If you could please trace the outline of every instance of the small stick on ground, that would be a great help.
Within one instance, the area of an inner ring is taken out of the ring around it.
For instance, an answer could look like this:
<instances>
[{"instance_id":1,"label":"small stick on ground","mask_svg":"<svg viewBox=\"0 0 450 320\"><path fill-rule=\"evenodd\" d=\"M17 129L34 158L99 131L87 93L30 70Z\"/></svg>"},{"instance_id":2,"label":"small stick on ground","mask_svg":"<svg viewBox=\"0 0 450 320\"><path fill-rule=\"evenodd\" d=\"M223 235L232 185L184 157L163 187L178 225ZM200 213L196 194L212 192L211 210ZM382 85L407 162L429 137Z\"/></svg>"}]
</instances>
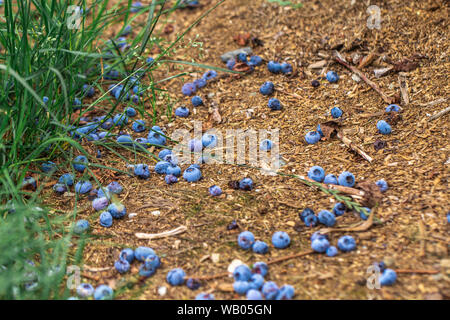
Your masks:
<instances>
[{"instance_id":1,"label":"small stick on ground","mask_svg":"<svg viewBox=\"0 0 450 320\"><path fill-rule=\"evenodd\" d=\"M408 105L410 101L409 102L408 90L408 86L406 80L406 74L402 72L400 72L398 76L399 85L400 87L401 97L404 104L404 105Z\"/></svg>"},{"instance_id":2,"label":"small stick on ground","mask_svg":"<svg viewBox=\"0 0 450 320\"><path fill-rule=\"evenodd\" d=\"M434 120L450 112L450 106L446 108L445 109L440 111L441 112L438 112L431 116L429 118L430 121Z\"/></svg>"},{"instance_id":3,"label":"small stick on ground","mask_svg":"<svg viewBox=\"0 0 450 320\"><path fill-rule=\"evenodd\" d=\"M368 78L364 73L355 67L347 63L343 57L338 53L340 52L335 51L336 57L335 56L335 61L342 65L351 71L356 74L364 81L373 89L378 93L380 94L382 98L387 104L391 104L394 103L395 99L391 97L389 97L382 91L378 85L369 79Z\"/></svg>"},{"instance_id":4,"label":"small stick on ground","mask_svg":"<svg viewBox=\"0 0 450 320\"><path fill-rule=\"evenodd\" d=\"M181 226L177 228L172 230L156 234L140 233L135 233L135 236L140 239L156 239L161 238L168 237L180 234L186 231L187 229L187 227L185 226Z\"/></svg>"},{"instance_id":5,"label":"small stick on ground","mask_svg":"<svg viewBox=\"0 0 450 320\"><path fill-rule=\"evenodd\" d=\"M343 135L339 130L337 133L337 137L348 147L357 153L362 157L368 161L371 162L374 160L358 146L352 143L352 141L348 138L344 136Z\"/></svg>"},{"instance_id":6,"label":"small stick on ground","mask_svg":"<svg viewBox=\"0 0 450 320\"><path fill-rule=\"evenodd\" d=\"M434 270L418 269L395 269L395 272L399 274L407 274L411 273L422 274L437 274L441 271L437 270Z\"/></svg>"}]
</instances>

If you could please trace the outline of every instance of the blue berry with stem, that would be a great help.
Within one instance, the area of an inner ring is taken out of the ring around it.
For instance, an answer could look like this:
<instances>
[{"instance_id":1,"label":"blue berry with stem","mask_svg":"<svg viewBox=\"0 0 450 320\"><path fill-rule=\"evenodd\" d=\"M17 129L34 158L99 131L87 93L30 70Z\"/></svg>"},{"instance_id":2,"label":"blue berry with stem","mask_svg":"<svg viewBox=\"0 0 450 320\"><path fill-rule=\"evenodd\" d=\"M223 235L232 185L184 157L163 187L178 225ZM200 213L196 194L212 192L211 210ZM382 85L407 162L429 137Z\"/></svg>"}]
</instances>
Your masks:
<instances>
[{"instance_id":1,"label":"blue berry with stem","mask_svg":"<svg viewBox=\"0 0 450 320\"><path fill-rule=\"evenodd\" d=\"M320 141L321 137L321 135L316 131L309 131L305 136L305 141L309 144L314 144Z\"/></svg>"}]
</instances>

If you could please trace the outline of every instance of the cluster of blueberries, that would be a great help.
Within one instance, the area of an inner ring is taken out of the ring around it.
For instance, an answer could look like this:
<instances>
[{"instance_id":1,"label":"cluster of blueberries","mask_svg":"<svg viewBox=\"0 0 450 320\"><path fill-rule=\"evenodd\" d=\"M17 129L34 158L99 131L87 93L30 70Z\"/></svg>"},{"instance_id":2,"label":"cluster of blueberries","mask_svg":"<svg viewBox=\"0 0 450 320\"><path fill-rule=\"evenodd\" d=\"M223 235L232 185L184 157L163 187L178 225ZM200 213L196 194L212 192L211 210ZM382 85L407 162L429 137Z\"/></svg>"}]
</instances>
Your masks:
<instances>
[{"instance_id":1,"label":"cluster of blueberries","mask_svg":"<svg viewBox=\"0 0 450 320\"><path fill-rule=\"evenodd\" d=\"M156 270L161 266L161 262L159 257L152 248L142 246L135 249L134 251L130 248L123 249L119 254L119 258L114 264L115 269L120 273L125 273L129 271L131 263L136 259L142 263L139 269L139 275L145 277L149 277L156 273Z\"/></svg>"},{"instance_id":2,"label":"cluster of blueberries","mask_svg":"<svg viewBox=\"0 0 450 320\"><path fill-rule=\"evenodd\" d=\"M269 249L268 245L264 241L256 240L253 234L249 231L244 231L239 234L237 238L237 242L240 248L247 250L252 249L254 253L261 254L266 254ZM288 247L290 243L290 239L289 235L285 232L281 231L278 231L273 234L272 239L272 243L274 247L279 249L283 249Z\"/></svg>"},{"instance_id":3,"label":"cluster of blueberries","mask_svg":"<svg viewBox=\"0 0 450 320\"><path fill-rule=\"evenodd\" d=\"M327 256L332 257L336 256L339 253L336 247L330 245L328 235L321 234L319 230L311 235L311 247L315 252L322 253L326 253ZM353 237L348 235L344 235L339 238L337 243L337 247L343 252L347 252L352 251L356 249L356 243Z\"/></svg>"},{"instance_id":4,"label":"cluster of blueberries","mask_svg":"<svg viewBox=\"0 0 450 320\"><path fill-rule=\"evenodd\" d=\"M247 300L289 300L293 298L295 294L294 288L290 285L284 285L280 288L274 281L265 281L264 277L267 275L268 267L266 263L262 262L257 262L250 269L247 265L243 264L236 267L233 272L233 276L235 281L233 284L233 288L236 293L240 295L246 295Z\"/></svg>"},{"instance_id":5,"label":"cluster of blueberries","mask_svg":"<svg viewBox=\"0 0 450 320\"><path fill-rule=\"evenodd\" d=\"M243 63L247 65L250 69L250 72L252 72L256 66L260 66L263 62L262 58L256 55L254 55L249 58L246 52L240 52L235 58L229 59L226 63L227 68L233 71L236 64L237 63Z\"/></svg>"},{"instance_id":6,"label":"cluster of blueberries","mask_svg":"<svg viewBox=\"0 0 450 320\"><path fill-rule=\"evenodd\" d=\"M308 132L305 136L305 141L309 144L314 144L320 141L321 138L324 137L320 124L318 124L316 131L312 131ZM332 118L337 119L341 117L343 113L343 111L338 107L333 107L330 112Z\"/></svg>"},{"instance_id":7,"label":"cluster of blueberries","mask_svg":"<svg viewBox=\"0 0 450 320\"><path fill-rule=\"evenodd\" d=\"M103 284L94 289L94 288L91 284L87 283L81 283L77 288L76 290L78 297L73 296L68 298L68 300L79 300L79 298L84 299L88 299L92 297L96 300L112 300L114 295L114 292L112 288L107 285Z\"/></svg>"}]
</instances>

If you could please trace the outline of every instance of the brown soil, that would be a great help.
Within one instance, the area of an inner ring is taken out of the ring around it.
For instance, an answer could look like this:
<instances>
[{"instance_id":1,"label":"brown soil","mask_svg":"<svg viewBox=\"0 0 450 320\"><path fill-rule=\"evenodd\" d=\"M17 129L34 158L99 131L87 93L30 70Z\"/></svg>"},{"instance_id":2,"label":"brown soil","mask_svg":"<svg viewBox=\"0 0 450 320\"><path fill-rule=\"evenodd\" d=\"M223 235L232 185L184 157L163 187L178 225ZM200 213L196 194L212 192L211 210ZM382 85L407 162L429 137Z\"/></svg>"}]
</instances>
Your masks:
<instances>
[{"instance_id":1,"label":"brown soil","mask_svg":"<svg viewBox=\"0 0 450 320\"><path fill-rule=\"evenodd\" d=\"M381 30L367 28L367 1L305 1L302 9L285 8L261 0L247 1L227 0L189 33L171 58L224 67L219 57L224 52L238 48L233 36L247 31L265 44L252 49L265 60L289 61L299 73L292 77L270 74L265 64L250 74L239 78L225 77L198 91L208 106L197 108L188 118L174 118L171 125L164 115L165 99L158 100L158 123L169 135L175 128L190 127L193 120L208 121L208 107L217 102L222 120L221 124L211 123L215 128L224 131L229 128L280 129L280 151L287 163L280 171L304 176L312 165L320 165L329 173L338 174L346 169L354 173L358 181L386 179L390 187L375 213L381 222L362 232L332 232L330 241L334 246L341 235L352 234L357 242L357 250L331 258L321 254L311 254L271 265L266 279L296 287L296 299L398 299L449 298L449 229L446 217L450 202L449 183L449 114L431 121L428 116L448 107L448 101L430 105L426 103L449 97L449 80L448 1L375 1L381 8ZM93 237L86 246L84 264L92 268L111 267L106 271L84 271L85 281L95 284L108 283L117 289L126 283L130 286L117 297L127 299L192 299L201 291L213 292L217 299L240 299L229 289L233 279L227 277L204 281L201 288L194 292L185 287L172 287L165 282L167 271L180 266L190 275L204 276L223 273L234 258L250 264L310 250L310 235L321 228L294 227L299 220L298 213L305 207L331 210L334 199L291 178L261 175L258 170L228 165L202 165L203 179L197 183L188 183L181 178L177 184L167 186L163 177L154 173L146 181L98 169L97 176L105 186L114 179L120 180L126 190L121 198L129 213L138 213L134 218L115 221L111 228L101 228L89 200L83 199L80 205L87 208L78 215L91 221ZM336 48L347 58L356 52L362 56L376 53L375 62L360 69L391 98L400 94L399 73L391 73L378 79L373 76L373 70L390 64L382 61L383 56L395 62L419 54L426 57L418 60L418 67L406 73L410 104L402 103L401 120L393 125L393 134L384 136L377 132L376 122L386 116L377 114L387 106L379 94L362 81L356 84L350 71L329 59ZM133 263L131 272L121 276L112 267L122 247L150 246L161 256L163 265L152 278L138 279L138 262ZM328 111L338 105L344 112L341 124L347 137L364 149L374 160L370 163L351 151L337 137L308 146L304 141L304 134L330 118ZM376 290L366 288L367 268L374 262L383 260L389 267L400 271L395 285ZM204 0L205 7L193 10L178 10L169 18L175 32L164 36L170 42L214 2ZM237 233L246 230L253 232L257 238L270 244L270 252L263 256L239 249L236 242ZM180 93L182 84L199 76L204 70L185 65L184 70L194 72L191 76L173 80L165 86L179 104L191 105ZM279 89L275 94L284 107L282 111L272 112L267 108L267 98L258 93L260 85L270 79ZM188 227L186 232L176 236L148 241L135 238L135 232L157 233L173 229L182 225ZM278 250L271 245L271 235L279 229L288 232L292 241L288 249ZM256 184L256 189L250 192L230 189L228 181L250 176ZM124 169L125 162L105 150L99 163ZM359 216L348 212L339 218L336 228L360 222ZM320 71L336 70L341 78L337 84L327 83ZM60 207L71 210L73 198L52 198ZM225 193L219 197L210 197L207 187L218 184ZM120 152L132 163L153 163L147 159L136 159L133 153ZM325 69L307 69L312 62L327 59ZM163 67L153 75L157 79L177 70ZM386 147L376 151L373 144L378 139L388 142ZM233 220L238 221L239 229L227 232L226 227ZM158 295L159 286L167 286L167 295ZM319 78L320 86L314 89L310 82ZM248 108L255 110L251 119L245 115ZM212 254L219 254L219 261L215 263L210 259ZM188 44L191 40L201 44L201 49ZM430 270L438 274L420 274ZM150 213L158 210L158 217Z\"/></svg>"}]
</instances>

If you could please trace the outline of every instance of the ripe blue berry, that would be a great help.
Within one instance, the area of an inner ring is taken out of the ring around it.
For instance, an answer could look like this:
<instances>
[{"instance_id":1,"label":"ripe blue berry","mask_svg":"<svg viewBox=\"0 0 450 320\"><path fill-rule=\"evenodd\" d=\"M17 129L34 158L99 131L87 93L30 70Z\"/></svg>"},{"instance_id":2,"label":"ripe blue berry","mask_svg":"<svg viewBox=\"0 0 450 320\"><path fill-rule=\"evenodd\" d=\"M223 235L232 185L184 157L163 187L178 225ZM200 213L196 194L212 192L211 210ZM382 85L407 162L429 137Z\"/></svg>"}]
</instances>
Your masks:
<instances>
[{"instance_id":1,"label":"ripe blue berry","mask_svg":"<svg viewBox=\"0 0 450 320\"><path fill-rule=\"evenodd\" d=\"M67 174L63 174L59 179L58 182L61 184L69 186L72 186L74 182L74 176L72 174L68 173L65 173Z\"/></svg>"},{"instance_id":2,"label":"ripe blue berry","mask_svg":"<svg viewBox=\"0 0 450 320\"><path fill-rule=\"evenodd\" d=\"M273 93L274 89L274 84L272 82L268 81L262 84L259 90L261 94L266 95L271 95Z\"/></svg>"},{"instance_id":3,"label":"ripe blue berry","mask_svg":"<svg viewBox=\"0 0 450 320\"><path fill-rule=\"evenodd\" d=\"M88 159L85 156L81 155L74 158L73 165L74 169L79 172L83 173L86 167L86 166L84 165L88 163Z\"/></svg>"},{"instance_id":4,"label":"ripe blue berry","mask_svg":"<svg viewBox=\"0 0 450 320\"><path fill-rule=\"evenodd\" d=\"M188 96L192 96L196 91L196 87L194 83L185 83L182 87L181 92L182 90L182 94Z\"/></svg>"},{"instance_id":5,"label":"ripe blue berry","mask_svg":"<svg viewBox=\"0 0 450 320\"><path fill-rule=\"evenodd\" d=\"M156 173L161 174L167 174L167 170L168 168L171 164L167 161L163 161L165 160L157 162L154 169Z\"/></svg>"},{"instance_id":6,"label":"ripe blue berry","mask_svg":"<svg viewBox=\"0 0 450 320\"><path fill-rule=\"evenodd\" d=\"M291 74L293 71L292 65L288 63L287 64L286 62L281 64L281 72L284 74Z\"/></svg>"},{"instance_id":7,"label":"ripe blue berry","mask_svg":"<svg viewBox=\"0 0 450 320\"><path fill-rule=\"evenodd\" d=\"M338 204L337 202L333 208L333 212L336 216L340 216L344 214L346 210L346 207L344 203L339 202Z\"/></svg>"},{"instance_id":8,"label":"ripe blue berry","mask_svg":"<svg viewBox=\"0 0 450 320\"><path fill-rule=\"evenodd\" d=\"M189 109L185 106L182 106L178 107L175 111L175 115L179 117L188 117L189 113L190 113Z\"/></svg>"},{"instance_id":9,"label":"ripe blue berry","mask_svg":"<svg viewBox=\"0 0 450 320\"><path fill-rule=\"evenodd\" d=\"M262 62L262 58L256 55L252 56L251 55L249 62L247 63L251 66L257 66L261 65L263 61Z\"/></svg>"},{"instance_id":10,"label":"ripe blue berry","mask_svg":"<svg viewBox=\"0 0 450 320\"><path fill-rule=\"evenodd\" d=\"M130 135L126 134L125 134L117 137L116 142L123 145L127 146L131 146L133 145L133 141Z\"/></svg>"},{"instance_id":11,"label":"ripe blue berry","mask_svg":"<svg viewBox=\"0 0 450 320\"><path fill-rule=\"evenodd\" d=\"M249 231L245 231L241 233L238 236L237 240L238 244L242 249L247 250L251 248L255 241L254 235L250 232Z\"/></svg>"},{"instance_id":12,"label":"ripe blue berry","mask_svg":"<svg viewBox=\"0 0 450 320\"><path fill-rule=\"evenodd\" d=\"M194 84L197 88L201 88L205 87L207 83L205 79L203 78L198 79L194 80Z\"/></svg>"},{"instance_id":13,"label":"ripe blue berry","mask_svg":"<svg viewBox=\"0 0 450 320\"><path fill-rule=\"evenodd\" d=\"M200 169L193 167L189 167L184 171L183 176L184 179L189 182L195 182L201 179L202 175Z\"/></svg>"},{"instance_id":14,"label":"ripe blue berry","mask_svg":"<svg viewBox=\"0 0 450 320\"><path fill-rule=\"evenodd\" d=\"M237 62L233 59L231 59L227 61L226 65L229 70L233 70L234 67L236 63Z\"/></svg>"},{"instance_id":15,"label":"ripe blue berry","mask_svg":"<svg viewBox=\"0 0 450 320\"><path fill-rule=\"evenodd\" d=\"M216 134L206 133L202 136L202 144L204 148L208 148L206 147L212 148L216 147L218 142Z\"/></svg>"},{"instance_id":16,"label":"ripe blue berry","mask_svg":"<svg viewBox=\"0 0 450 320\"><path fill-rule=\"evenodd\" d=\"M277 74L281 72L281 64L277 62L273 61L269 61L267 66L269 71L272 73L273 73Z\"/></svg>"},{"instance_id":17,"label":"ripe blue berry","mask_svg":"<svg viewBox=\"0 0 450 320\"><path fill-rule=\"evenodd\" d=\"M214 297L215 296L211 293L200 293L196 296L195 300L215 300Z\"/></svg>"},{"instance_id":18,"label":"ripe blue berry","mask_svg":"<svg viewBox=\"0 0 450 320\"><path fill-rule=\"evenodd\" d=\"M237 281L250 281L251 277L252 277L252 273L249 267L243 264L236 267L233 272L233 276L236 282Z\"/></svg>"},{"instance_id":19,"label":"ripe blue berry","mask_svg":"<svg viewBox=\"0 0 450 320\"><path fill-rule=\"evenodd\" d=\"M318 182L322 182L324 180L325 172L323 168L319 166L312 166L308 173L308 177L313 180Z\"/></svg>"},{"instance_id":20,"label":"ripe blue berry","mask_svg":"<svg viewBox=\"0 0 450 320\"><path fill-rule=\"evenodd\" d=\"M116 194L120 194L123 190L123 187L116 181L114 181L109 184L108 183L107 190L108 190L112 193Z\"/></svg>"},{"instance_id":21,"label":"ripe blue berry","mask_svg":"<svg viewBox=\"0 0 450 320\"><path fill-rule=\"evenodd\" d=\"M209 188L209 193L213 196L220 196L222 193L222 191L220 187L215 185L214 185L210 187Z\"/></svg>"},{"instance_id":22,"label":"ripe blue berry","mask_svg":"<svg viewBox=\"0 0 450 320\"><path fill-rule=\"evenodd\" d=\"M260 254L264 254L268 252L268 246L265 242L257 240L258 241L255 241L252 247L253 252Z\"/></svg>"},{"instance_id":23,"label":"ripe blue berry","mask_svg":"<svg viewBox=\"0 0 450 320\"><path fill-rule=\"evenodd\" d=\"M339 249L344 252L346 252L351 251L356 249L356 243L353 237L348 235L346 235L341 237L340 237L337 244Z\"/></svg>"},{"instance_id":24,"label":"ripe blue berry","mask_svg":"<svg viewBox=\"0 0 450 320\"><path fill-rule=\"evenodd\" d=\"M153 249L148 247L142 246L139 247L134 250L134 255L136 259L142 262L144 262L146 258L150 255L155 255L155 253Z\"/></svg>"},{"instance_id":25,"label":"ripe blue berry","mask_svg":"<svg viewBox=\"0 0 450 320\"><path fill-rule=\"evenodd\" d=\"M137 177L141 179L145 179L149 178L150 174L150 172L148 166L145 164L137 164L134 168L134 173Z\"/></svg>"},{"instance_id":26,"label":"ripe blue berry","mask_svg":"<svg viewBox=\"0 0 450 320\"><path fill-rule=\"evenodd\" d=\"M355 184L355 178L353 174L347 171L345 171L341 173L338 178L339 185L349 187L353 187Z\"/></svg>"},{"instance_id":27,"label":"ripe blue berry","mask_svg":"<svg viewBox=\"0 0 450 320\"><path fill-rule=\"evenodd\" d=\"M126 214L126 208L123 204L119 203L113 203L108 206L107 210L114 218L119 219L125 216Z\"/></svg>"},{"instance_id":28,"label":"ripe blue berry","mask_svg":"<svg viewBox=\"0 0 450 320\"><path fill-rule=\"evenodd\" d=\"M203 75L202 78L208 81L211 80L217 76L217 72L214 70L210 70L206 71Z\"/></svg>"},{"instance_id":29,"label":"ripe blue berry","mask_svg":"<svg viewBox=\"0 0 450 320\"><path fill-rule=\"evenodd\" d=\"M267 151L272 149L273 143L271 140L267 139L266 139L262 141L261 140L260 146L260 150L263 151Z\"/></svg>"},{"instance_id":30,"label":"ripe blue berry","mask_svg":"<svg viewBox=\"0 0 450 320\"><path fill-rule=\"evenodd\" d=\"M320 237L315 239L314 239L311 244L311 248L316 252L321 253L327 252L326 251L330 245L328 240L324 237Z\"/></svg>"},{"instance_id":31,"label":"ripe blue berry","mask_svg":"<svg viewBox=\"0 0 450 320\"><path fill-rule=\"evenodd\" d=\"M91 86L87 84L84 84L83 87L83 92L86 97L93 97L95 93L95 91L94 87Z\"/></svg>"},{"instance_id":32,"label":"ripe blue berry","mask_svg":"<svg viewBox=\"0 0 450 320\"><path fill-rule=\"evenodd\" d=\"M125 114L129 117L134 117L138 114L137 113L135 109L131 107L127 107L125 110Z\"/></svg>"},{"instance_id":33,"label":"ripe blue berry","mask_svg":"<svg viewBox=\"0 0 450 320\"><path fill-rule=\"evenodd\" d=\"M147 269L151 269L151 268L155 269L160 267L161 264L160 259L156 254L149 254L145 259L144 264Z\"/></svg>"},{"instance_id":34,"label":"ripe blue berry","mask_svg":"<svg viewBox=\"0 0 450 320\"><path fill-rule=\"evenodd\" d=\"M380 283L381 286L385 286L392 285L394 284L397 278L397 275L395 271L391 269L385 269L379 279Z\"/></svg>"},{"instance_id":35,"label":"ripe blue berry","mask_svg":"<svg viewBox=\"0 0 450 320\"><path fill-rule=\"evenodd\" d=\"M89 230L90 225L88 221L84 219L81 219L77 221L74 228L74 233L79 234L81 234Z\"/></svg>"},{"instance_id":36,"label":"ripe blue berry","mask_svg":"<svg viewBox=\"0 0 450 320\"><path fill-rule=\"evenodd\" d=\"M165 145L166 143L166 138L163 134L162 132L158 131L159 132L151 131L150 131L147 138L148 142L149 143L155 145L160 145L158 146Z\"/></svg>"},{"instance_id":37,"label":"ripe blue berry","mask_svg":"<svg viewBox=\"0 0 450 320\"><path fill-rule=\"evenodd\" d=\"M128 261L126 260L118 259L114 264L115 269L120 273L125 273L129 271L130 267L130 265Z\"/></svg>"},{"instance_id":38,"label":"ripe blue berry","mask_svg":"<svg viewBox=\"0 0 450 320\"><path fill-rule=\"evenodd\" d=\"M177 177L181 175L181 168L179 166L175 165L169 165L166 170L166 174L169 175L173 175Z\"/></svg>"},{"instance_id":39,"label":"ripe blue berry","mask_svg":"<svg viewBox=\"0 0 450 320\"><path fill-rule=\"evenodd\" d=\"M333 118L337 118L341 117L343 113L341 109L337 107L333 107L331 110L331 115Z\"/></svg>"},{"instance_id":40,"label":"ripe blue berry","mask_svg":"<svg viewBox=\"0 0 450 320\"><path fill-rule=\"evenodd\" d=\"M332 257L336 256L338 253L338 251L336 247L335 246L331 246L327 248L326 253L327 256Z\"/></svg>"},{"instance_id":41,"label":"ripe blue berry","mask_svg":"<svg viewBox=\"0 0 450 320\"><path fill-rule=\"evenodd\" d=\"M288 234L286 232L280 231L278 231L274 233L272 237L272 244L273 244L275 248L282 249L283 249L289 246L290 242L290 238Z\"/></svg>"},{"instance_id":42,"label":"ripe blue berry","mask_svg":"<svg viewBox=\"0 0 450 320\"><path fill-rule=\"evenodd\" d=\"M196 279L192 278L188 278L190 279L187 279L186 284L187 287L192 290L197 290L201 285L200 281Z\"/></svg>"},{"instance_id":43,"label":"ripe blue berry","mask_svg":"<svg viewBox=\"0 0 450 320\"><path fill-rule=\"evenodd\" d=\"M97 300L112 300L113 296L113 291L109 286L105 285L101 285L97 287L94 292L94 299Z\"/></svg>"},{"instance_id":44,"label":"ripe blue berry","mask_svg":"<svg viewBox=\"0 0 450 320\"><path fill-rule=\"evenodd\" d=\"M182 268L176 268L169 271L166 277L167 282L171 285L174 286L178 286L183 284L185 280L184 279L186 275Z\"/></svg>"},{"instance_id":45,"label":"ripe blue berry","mask_svg":"<svg viewBox=\"0 0 450 320\"><path fill-rule=\"evenodd\" d=\"M326 78L330 83L334 83L338 81L339 79L339 78L338 74L334 71L328 71L326 75Z\"/></svg>"},{"instance_id":46,"label":"ripe blue berry","mask_svg":"<svg viewBox=\"0 0 450 320\"><path fill-rule=\"evenodd\" d=\"M371 209L367 207L363 207L361 211L360 212L360 218L363 220L367 220L371 212Z\"/></svg>"},{"instance_id":47,"label":"ripe blue berry","mask_svg":"<svg viewBox=\"0 0 450 320\"><path fill-rule=\"evenodd\" d=\"M239 181L239 187L241 190L245 190L248 191L253 189L253 182L251 178L243 178L243 179Z\"/></svg>"},{"instance_id":48,"label":"ripe blue berry","mask_svg":"<svg viewBox=\"0 0 450 320\"><path fill-rule=\"evenodd\" d=\"M237 60L241 62L247 62L247 54L244 52L242 52L237 55Z\"/></svg>"},{"instance_id":49,"label":"ripe blue berry","mask_svg":"<svg viewBox=\"0 0 450 320\"><path fill-rule=\"evenodd\" d=\"M92 206L95 211L100 211L104 209L108 206L109 202L108 198L104 197L100 197L100 198L93 199Z\"/></svg>"},{"instance_id":50,"label":"ripe blue berry","mask_svg":"<svg viewBox=\"0 0 450 320\"><path fill-rule=\"evenodd\" d=\"M42 163L41 168L43 172L47 173L55 170L56 169L56 165L55 163L51 161L47 161L47 162Z\"/></svg>"},{"instance_id":51,"label":"ripe blue berry","mask_svg":"<svg viewBox=\"0 0 450 320\"><path fill-rule=\"evenodd\" d=\"M279 289L275 282L270 281L266 281L268 282L265 282L262 288L262 292L266 299L269 300L274 300L278 294L279 293Z\"/></svg>"},{"instance_id":52,"label":"ripe blue berry","mask_svg":"<svg viewBox=\"0 0 450 320\"><path fill-rule=\"evenodd\" d=\"M314 144L320 141L321 137L319 133L316 131L309 131L305 136L305 141L309 144Z\"/></svg>"},{"instance_id":53,"label":"ripe blue berry","mask_svg":"<svg viewBox=\"0 0 450 320\"><path fill-rule=\"evenodd\" d=\"M390 125L384 120L381 120L377 122L377 128L380 133L385 135L390 134L392 130Z\"/></svg>"},{"instance_id":54,"label":"ripe blue berry","mask_svg":"<svg viewBox=\"0 0 450 320\"><path fill-rule=\"evenodd\" d=\"M338 184L338 180L336 176L332 174L329 174L325 176L323 183L326 184L332 184L336 185Z\"/></svg>"},{"instance_id":55,"label":"ripe blue berry","mask_svg":"<svg viewBox=\"0 0 450 320\"><path fill-rule=\"evenodd\" d=\"M119 255L119 259L123 260L127 260L130 264L133 262L135 255L134 256L134 251L130 248L126 248L121 251Z\"/></svg>"},{"instance_id":56,"label":"ripe blue berry","mask_svg":"<svg viewBox=\"0 0 450 320\"><path fill-rule=\"evenodd\" d=\"M333 213L330 212L326 210L321 210L318 214L318 216L319 222L329 227L333 227L336 222L336 219Z\"/></svg>"},{"instance_id":57,"label":"ripe blue berry","mask_svg":"<svg viewBox=\"0 0 450 320\"><path fill-rule=\"evenodd\" d=\"M313 210L309 208L305 208L300 214L299 212L299 216L301 220L302 221L304 222L306 217L310 215L314 215L315 214Z\"/></svg>"},{"instance_id":58,"label":"ripe blue berry","mask_svg":"<svg viewBox=\"0 0 450 320\"><path fill-rule=\"evenodd\" d=\"M246 294L250 287L249 283L245 281L235 281L233 285L233 287L234 291L240 295L242 295Z\"/></svg>"},{"instance_id":59,"label":"ripe blue berry","mask_svg":"<svg viewBox=\"0 0 450 320\"><path fill-rule=\"evenodd\" d=\"M295 289L290 285L283 285L280 289L278 295L276 296L276 300L290 300L294 297L295 293Z\"/></svg>"},{"instance_id":60,"label":"ripe blue berry","mask_svg":"<svg viewBox=\"0 0 450 320\"><path fill-rule=\"evenodd\" d=\"M313 215L309 215L304 218L304 222L307 227L313 227L317 225L318 221L318 220L317 216Z\"/></svg>"},{"instance_id":61,"label":"ripe blue berry","mask_svg":"<svg viewBox=\"0 0 450 320\"><path fill-rule=\"evenodd\" d=\"M172 150L168 149L163 149L159 152L158 157L159 159L163 160L165 156L172 153Z\"/></svg>"},{"instance_id":62,"label":"ripe blue berry","mask_svg":"<svg viewBox=\"0 0 450 320\"><path fill-rule=\"evenodd\" d=\"M381 192L384 192L388 190L388 185L386 181L382 179L381 179L377 181L376 184L379 188Z\"/></svg>"},{"instance_id":63,"label":"ripe blue berry","mask_svg":"<svg viewBox=\"0 0 450 320\"><path fill-rule=\"evenodd\" d=\"M195 96L191 98L191 102L194 107L197 107L203 105L203 101L200 96Z\"/></svg>"},{"instance_id":64,"label":"ripe blue berry","mask_svg":"<svg viewBox=\"0 0 450 320\"><path fill-rule=\"evenodd\" d=\"M282 108L280 101L276 98L270 98L268 102L268 107L272 110L276 111L277 110L281 110Z\"/></svg>"},{"instance_id":65,"label":"ripe blue berry","mask_svg":"<svg viewBox=\"0 0 450 320\"><path fill-rule=\"evenodd\" d=\"M113 223L113 219L111 215L108 211L103 211L105 212L102 212L99 218L100 222L100 225L104 227L111 227Z\"/></svg>"},{"instance_id":66,"label":"ripe blue berry","mask_svg":"<svg viewBox=\"0 0 450 320\"><path fill-rule=\"evenodd\" d=\"M261 292L257 290L253 289L251 289L247 292L246 296L247 300L263 300L263 297Z\"/></svg>"},{"instance_id":67,"label":"ripe blue berry","mask_svg":"<svg viewBox=\"0 0 450 320\"><path fill-rule=\"evenodd\" d=\"M149 56L146 60L147 65L151 66L154 62L155 61L154 58L150 57Z\"/></svg>"},{"instance_id":68,"label":"ripe blue berry","mask_svg":"<svg viewBox=\"0 0 450 320\"><path fill-rule=\"evenodd\" d=\"M88 181L79 181L75 186L75 192L78 193L84 194L89 192L92 188L92 184Z\"/></svg>"},{"instance_id":69,"label":"ripe blue berry","mask_svg":"<svg viewBox=\"0 0 450 320\"><path fill-rule=\"evenodd\" d=\"M264 277L260 274L253 274L250 279L249 284L250 284L250 288L253 289L259 290L262 286L264 283Z\"/></svg>"},{"instance_id":70,"label":"ripe blue berry","mask_svg":"<svg viewBox=\"0 0 450 320\"><path fill-rule=\"evenodd\" d=\"M139 275L143 277L149 277L156 273L156 268L148 268L144 265L146 264L142 264L139 269Z\"/></svg>"},{"instance_id":71,"label":"ripe blue berry","mask_svg":"<svg viewBox=\"0 0 450 320\"><path fill-rule=\"evenodd\" d=\"M77 293L79 297L83 298L87 298L93 295L94 293L94 288L91 284L87 283L81 283L77 288Z\"/></svg>"},{"instance_id":72,"label":"ripe blue berry","mask_svg":"<svg viewBox=\"0 0 450 320\"><path fill-rule=\"evenodd\" d=\"M394 104L391 104L387 106L385 110L387 112L400 112L400 107L398 105Z\"/></svg>"},{"instance_id":73,"label":"ripe blue berry","mask_svg":"<svg viewBox=\"0 0 450 320\"><path fill-rule=\"evenodd\" d=\"M169 174L165 176L165 182L168 184L172 184L177 182L178 180L178 178L174 175Z\"/></svg>"},{"instance_id":74,"label":"ripe blue berry","mask_svg":"<svg viewBox=\"0 0 450 320\"><path fill-rule=\"evenodd\" d=\"M267 275L268 271L268 265L264 262L255 262L257 263L253 264L251 272L254 274L259 274L263 277Z\"/></svg>"}]
</instances>

